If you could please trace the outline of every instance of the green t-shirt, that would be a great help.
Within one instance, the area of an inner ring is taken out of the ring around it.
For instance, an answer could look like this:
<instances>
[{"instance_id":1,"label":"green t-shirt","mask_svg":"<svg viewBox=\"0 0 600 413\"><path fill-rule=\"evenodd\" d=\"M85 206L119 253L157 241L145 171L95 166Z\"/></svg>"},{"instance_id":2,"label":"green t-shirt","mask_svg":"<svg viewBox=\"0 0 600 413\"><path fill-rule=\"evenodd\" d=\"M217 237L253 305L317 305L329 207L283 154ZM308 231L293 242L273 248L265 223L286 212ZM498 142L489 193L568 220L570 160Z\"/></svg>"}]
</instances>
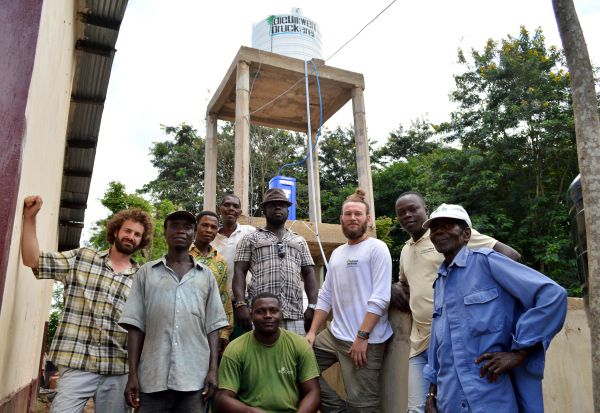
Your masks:
<instances>
[{"instance_id":1,"label":"green t-shirt","mask_svg":"<svg viewBox=\"0 0 600 413\"><path fill-rule=\"evenodd\" d=\"M274 344L270 346L262 344L255 339L251 331L232 341L227 347L222 357L219 368L219 388L230 390L237 394L237 398L246 405L260 408L270 413L296 412L300 401L300 384L319 376L319 370L312 348L308 343L305 338L289 331L280 329L280 336Z\"/></svg>"}]
</instances>

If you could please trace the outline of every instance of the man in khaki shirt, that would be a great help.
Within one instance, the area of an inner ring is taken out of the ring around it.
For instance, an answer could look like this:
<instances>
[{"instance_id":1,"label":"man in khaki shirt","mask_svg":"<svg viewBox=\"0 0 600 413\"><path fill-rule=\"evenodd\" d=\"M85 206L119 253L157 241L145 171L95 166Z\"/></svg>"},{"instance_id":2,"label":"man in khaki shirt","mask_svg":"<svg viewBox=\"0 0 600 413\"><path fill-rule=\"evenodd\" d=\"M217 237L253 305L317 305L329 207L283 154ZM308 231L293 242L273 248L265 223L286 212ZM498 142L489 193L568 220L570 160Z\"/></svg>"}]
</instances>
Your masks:
<instances>
[{"instance_id":1,"label":"man in khaki shirt","mask_svg":"<svg viewBox=\"0 0 600 413\"><path fill-rule=\"evenodd\" d=\"M428 218L428 210L422 195L416 192L405 192L397 199L395 207L398 219L403 229L411 235L411 239L407 241L401 252L399 282L392 286L391 306L412 313L411 346L409 365L408 388L408 407L407 412L424 412L427 391L429 384L423 377L423 368L427 362L427 350L429 343L433 306L433 283L437 277L438 269L445 256L436 251L429 237L429 230L423 229L423 224ZM472 230L472 235L468 245L471 248L489 247L515 260L520 260L520 254L512 248L492 238Z\"/></svg>"}]
</instances>

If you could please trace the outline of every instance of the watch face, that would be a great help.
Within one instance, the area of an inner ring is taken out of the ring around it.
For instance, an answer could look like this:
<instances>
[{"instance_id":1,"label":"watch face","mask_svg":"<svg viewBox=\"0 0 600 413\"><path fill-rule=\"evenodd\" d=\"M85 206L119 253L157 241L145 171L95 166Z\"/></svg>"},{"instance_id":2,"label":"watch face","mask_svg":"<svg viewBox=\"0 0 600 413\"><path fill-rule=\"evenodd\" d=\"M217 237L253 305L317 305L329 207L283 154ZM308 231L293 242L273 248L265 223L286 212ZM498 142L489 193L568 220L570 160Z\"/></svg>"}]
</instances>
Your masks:
<instances>
[{"instance_id":1,"label":"watch face","mask_svg":"<svg viewBox=\"0 0 600 413\"><path fill-rule=\"evenodd\" d=\"M370 338L369 337L370 333L365 331L358 331L357 336L366 339Z\"/></svg>"}]
</instances>

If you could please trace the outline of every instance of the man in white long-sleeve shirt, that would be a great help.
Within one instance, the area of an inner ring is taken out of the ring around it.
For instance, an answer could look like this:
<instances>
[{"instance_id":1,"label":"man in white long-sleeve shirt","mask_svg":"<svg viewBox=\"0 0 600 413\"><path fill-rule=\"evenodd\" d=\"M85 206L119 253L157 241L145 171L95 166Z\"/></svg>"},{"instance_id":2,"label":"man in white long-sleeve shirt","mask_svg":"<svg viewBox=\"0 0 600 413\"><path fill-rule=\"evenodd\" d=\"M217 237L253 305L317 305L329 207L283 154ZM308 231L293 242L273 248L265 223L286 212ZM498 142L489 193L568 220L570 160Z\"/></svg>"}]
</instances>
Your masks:
<instances>
[{"instance_id":1,"label":"man in white long-sleeve shirt","mask_svg":"<svg viewBox=\"0 0 600 413\"><path fill-rule=\"evenodd\" d=\"M336 412L379 412L380 371L382 366L386 340L393 334L388 320L387 312L390 300L390 288L392 276L391 256L385 242L367 236L367 228L371 218L368 204L363 190L358 189L343 202L340 220L343 232L348 241L332 253L326 278L318 297L316 309L311 327L306 337L313 346L321 373L339 360L347 397L345 402L321 377L321 411L325 413ZM316 336L317 332L330 313L334 312L331 325Z\"/></svg>"}]
</instances>

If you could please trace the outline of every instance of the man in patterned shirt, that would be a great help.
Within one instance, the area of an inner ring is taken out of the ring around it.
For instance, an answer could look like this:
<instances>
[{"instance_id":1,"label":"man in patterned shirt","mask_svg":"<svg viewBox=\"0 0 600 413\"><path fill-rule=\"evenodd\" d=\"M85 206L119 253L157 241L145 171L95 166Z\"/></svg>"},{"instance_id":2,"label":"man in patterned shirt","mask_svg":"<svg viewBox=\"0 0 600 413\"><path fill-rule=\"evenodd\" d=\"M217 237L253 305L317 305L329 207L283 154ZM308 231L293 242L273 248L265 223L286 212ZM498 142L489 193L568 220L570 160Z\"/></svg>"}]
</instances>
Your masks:
<instances>
[{"instance_id":1,"label":"man in patterned shirt","mask_svg":"<svg viewBox=\"0 0 600 413\"><path fill-rule=\"evenodd\" d=\"M229 293L229 289L227 281L227 264L225 258L215 249L209 244L214 240L219 228L217 214L211 211L201 211L196 218L197 228L195 238L189 249L189 253L198 261L207 266L212 272L216 279L221 299L227 318L229 325L219 331L219 354L221 355L229 342L229 337L233 329L233 309Z\"/></svg>"},{"instance_id":2,"label":"man in patterned shirt","mask_svg":"<svg viewBox=\"0 0 600 413\"><path fill-rule=\"evenodd\" d=\"M109 250L100 252L85 247L65 252L40 252L36 232L36 217L42 206L42 199L38 196L30 196L24 199L22 242L21 248L23 264L32 268L37 279L52 279L64 283L64 311L50 349L49 357L59 370L60 374L56 396L53 401L51 412L82 412L89 398L94 398L96 412L127 412L123 392L128 374L127 353L127 331L117 324L132 284L132 277L139 267L130 259L133 253L149 244L153 230L152 219L147 213L138 209L120 211L107 222L107 240L111 245Z\"/></svg>"},{"instance_id":3,"label":"man in patterned shirt","mask_svg":"<svg viewBox=\"0 0 600 413\"><path fill-rule=\"evenodd\" d=\"M235 298L234 313L238 324L247 332L252 329L249 310L245 302L246 274L250 269L252 276L247 295L253 297L262 292L269 292L278 296L281 301L282 320L281 327L302 335L310 328L316 304L318 288L313 269L314 264L306 242L302 237L285 228L285 223L288 216L288 208L291 204L282 189L272 188L265 192L262 205L266 221L266 227L246 235L237 246L234 271L233 290ZM303 312L301 284L301 275L304 282L304 286L309 302L308 308Z\"/></svg>"}]
</instances>

